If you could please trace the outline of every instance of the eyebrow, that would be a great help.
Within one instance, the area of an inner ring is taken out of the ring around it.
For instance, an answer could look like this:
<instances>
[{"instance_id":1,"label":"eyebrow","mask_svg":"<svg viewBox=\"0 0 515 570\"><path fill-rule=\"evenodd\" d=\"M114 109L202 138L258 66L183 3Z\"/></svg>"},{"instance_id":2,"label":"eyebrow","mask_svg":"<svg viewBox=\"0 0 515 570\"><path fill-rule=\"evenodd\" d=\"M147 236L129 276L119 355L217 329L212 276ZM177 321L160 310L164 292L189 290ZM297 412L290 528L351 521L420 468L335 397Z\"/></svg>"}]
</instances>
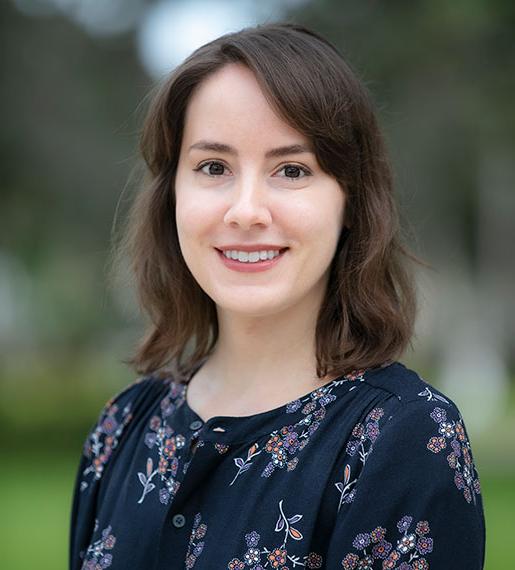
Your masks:
<instances>
[{"instance_id":1,"label":"eyebrow","mask_svg":"<svg viewBox=\"0 0 515 570\"><path fill-rule=\"evenodd\" d=\"M309 153L314 154L314 152L307 146L303 144L291 144L293 145L282 146L268 150L265 154L265 158L277 158L293 154ZM229 145L222 143L203 140L193 144L189 147L188 152L194 149L230 154L235 156L238 154L235 148Z\"/></svg>"}]
</instances>

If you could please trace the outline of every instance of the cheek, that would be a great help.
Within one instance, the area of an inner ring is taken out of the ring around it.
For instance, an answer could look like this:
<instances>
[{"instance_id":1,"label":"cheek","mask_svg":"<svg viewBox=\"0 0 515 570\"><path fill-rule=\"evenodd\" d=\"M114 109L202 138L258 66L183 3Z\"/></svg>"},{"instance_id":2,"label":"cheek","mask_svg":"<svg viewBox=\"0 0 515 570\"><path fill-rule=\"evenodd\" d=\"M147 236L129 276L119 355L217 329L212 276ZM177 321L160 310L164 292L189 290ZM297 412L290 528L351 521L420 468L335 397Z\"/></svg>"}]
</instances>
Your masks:
<instances>
[{"instance_id":1,"label":"cheek","mask_svg":"<svg viewBox=\"0 0 515 570\"><path fill-rule=\"evenodd\" d=\"M327 186L325 190L321 195L318 203L318 207L321 213L318 219L324 227L324 234L332 234L333 240L337 242L343 228L345 216L346 195L342 189L335 181L331 181Z\"/></svg>"},{"instance_id":2,"label":"cheek","mask_svg":"<svg viewBox=\"0 0 515 570\"><path fill-rule=\"evenodd\" d=\"M179 234L186 238L197 236L202 233L202 229L208 225L210 216L209 206L205 200L201 200L196 197L193 192L186 192L180 188L176 194L176 205L175 209L177 228Z\"/></svg>"},{"instance_id":3,"label":"cheek","mask_svg":"<svg viewBox=\"0 0 515 570\"><path fill-rule=\"evenodd\" d=\"M289 203L282 211L281 219L287 220L292 231L298 238L307 243L312 243L330 249L333 242L337 243L343 224L345 199L341 190L326 191L325 187L307 200L300 199Z\"/></svg>"},{"instance_id":4,"label":"cheek","mask_svg":"<svg viewBox=\"0 0 515 570\"><path fill-rule=\"evenodd\" d=\"M198 243L198 229L195 225L195 218L193 210L187 204L179 203L178 201L176 209L176 219L177 231L180 247L184 257L188 260L191 256L190 254Z\"/></svg>"},{"instance_id":5,"label":"cheek","mask_svg":"<svg viewBox=\"0 0 515 570\"><path fill-rule=\"evenodd\" d=\"M181 199L177 201L176 208L176 217L178 229L183 233L191 229L193 223L199 217L195 215L195 205L187 201Z\"/></svg>"},{"instance_id":6,"label":"cheek","mask_svg":"<svg viewBox=\"0 0 515 570\"><path fill-rule=\"evenodd\" d=\"M194 191L189 175L185 172L183 167L179 164L175 182L175 211L178 231L185 234L189 233L195 220L198 219L199 199L195 200Z\"/></svg>"}]
</instances>

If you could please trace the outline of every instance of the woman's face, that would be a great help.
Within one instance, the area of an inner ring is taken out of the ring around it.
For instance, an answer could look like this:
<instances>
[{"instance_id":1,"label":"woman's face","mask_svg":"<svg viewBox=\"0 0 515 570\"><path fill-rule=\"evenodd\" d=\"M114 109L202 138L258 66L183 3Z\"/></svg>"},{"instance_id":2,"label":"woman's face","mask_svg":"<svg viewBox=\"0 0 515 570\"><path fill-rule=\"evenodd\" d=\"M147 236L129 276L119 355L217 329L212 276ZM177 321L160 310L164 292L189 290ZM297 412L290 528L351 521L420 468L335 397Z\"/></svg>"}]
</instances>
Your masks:
<instances>
[{"instance_id":1,"label":"woman's face","mask_svg":"<svg viewBox=\"0 0 515 570\"><path fill-rule=\"evenodd\" d=\"M345 194L335 179L321 170L306 138L276 115L265 98L252 72L244 64L227 64L201 83L193 94L187 107L183 137L175 183L177 230L181 249L186 263L199 285L221 310L254 317L271 315L301 305L307 308L321 301L325 293L328 272L344 222ZM220 250L257 249L263 251L288 249L273 261L261 261L256 264L237 260L226 263Z\"/></svg>"}]
</instances>

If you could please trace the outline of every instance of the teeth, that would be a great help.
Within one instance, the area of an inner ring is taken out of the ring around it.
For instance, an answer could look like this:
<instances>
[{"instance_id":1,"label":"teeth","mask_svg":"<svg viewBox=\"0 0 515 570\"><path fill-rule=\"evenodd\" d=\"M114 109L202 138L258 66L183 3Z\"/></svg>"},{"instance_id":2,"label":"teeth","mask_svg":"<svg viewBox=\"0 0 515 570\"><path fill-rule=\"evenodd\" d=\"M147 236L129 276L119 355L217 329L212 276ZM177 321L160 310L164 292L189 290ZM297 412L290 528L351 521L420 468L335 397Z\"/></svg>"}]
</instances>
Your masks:
<instances>
[{"instance_id":1,"label":"teeth","mask_svg":"<svg viewBox=\"0 0 515 570\"><path fill-rule=\"evenodd\" d=\"M252 252L248 252L232 250L222 251L227 258L237 260L241 262L248 263L254 263L259 261L268 259L272 259L279 255L279 250L265 250Z\"/></svg>"}]
</instances>

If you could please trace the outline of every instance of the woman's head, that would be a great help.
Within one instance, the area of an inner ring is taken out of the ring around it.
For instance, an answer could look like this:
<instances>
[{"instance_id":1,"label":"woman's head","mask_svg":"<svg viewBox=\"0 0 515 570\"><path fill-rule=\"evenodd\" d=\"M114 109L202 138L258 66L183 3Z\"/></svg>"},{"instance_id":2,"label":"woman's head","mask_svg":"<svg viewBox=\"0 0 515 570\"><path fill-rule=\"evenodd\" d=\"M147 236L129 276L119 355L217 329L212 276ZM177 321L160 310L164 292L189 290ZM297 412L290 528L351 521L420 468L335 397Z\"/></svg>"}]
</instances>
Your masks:
<instances>
[{"instance_id":1,"label":"woman's head","mask_svg":"<svg viewBox=\"0 0 515 570\"><path fill-rule=\"evenodd\" d=\"M371 100L366 90L333 46L306 28L288 24L272 24L245 29L222 37L198 49L162 84L149 109L141 142L142 152L148 168L147 186L135 201L120 252L130 254L141 304L153 321L148 335L129 362L143 373L169 364L186 373L213 348L219 333L215 302L236 310L244 310L244 295L256 286L260 299L247 311L263 314L284 308L288 291L303 296L316 286L322 300L316 326L317 374L340 373L394 359L404 350L412 335L415 312L415 291L409 271L402 262L413 258L401 244L389 164ZM243 282L244 275L225 269L213 247L234 244L272 243L291 247L276 267L259 275L259 280ZM265 159L266 149L300 143L310 151ZM205 141L230 145L237 154L202 145ZM304 180L288 181L302 173L298 167L306 166ZM231 288L242 293L230 302ZM287 173L277 167L288 163ZM316 262L310 254L322 255Z\"/></svg>"},{"instance_id":2,"label":"woman's head","mask_svg":"<svg viewBox=\"0 0 515 570\"><path fill-rule=\"evenodd\" d=\"M310 140L286 123L270 107L252 71L242 63L228 63L202 81L188 101L179 160L174 183L177 231L182 254L189 269L202 289L217 304L219 320L223 311L229 316L263 317L274 315L275 324L281 312L287 322L293 322L293 312L315 317L325 292L329 269L343 225L345 196L342 189L334 177L324 172L318 164ZM250 261L227 264L220 252L231 252L235 258L249 247L255 249ZM276 260L251 263L268 252L282 252Z\"/></svg>"}]
</instances>

